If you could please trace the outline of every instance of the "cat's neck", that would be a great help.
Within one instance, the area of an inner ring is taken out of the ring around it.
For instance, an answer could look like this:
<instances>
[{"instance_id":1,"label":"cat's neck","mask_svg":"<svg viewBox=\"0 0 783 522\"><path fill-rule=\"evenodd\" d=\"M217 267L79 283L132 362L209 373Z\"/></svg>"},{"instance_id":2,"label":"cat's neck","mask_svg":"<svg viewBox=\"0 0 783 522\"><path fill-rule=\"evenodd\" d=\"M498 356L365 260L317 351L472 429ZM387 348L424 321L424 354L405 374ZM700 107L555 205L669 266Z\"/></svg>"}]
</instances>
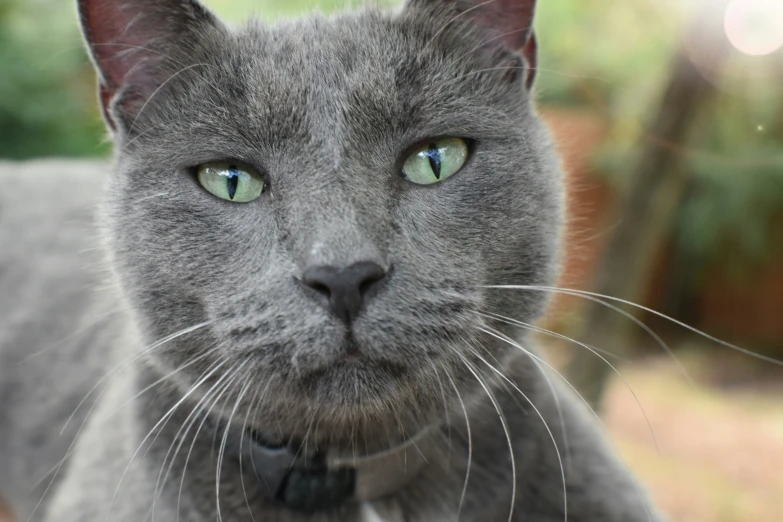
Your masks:
<instances>
[{"instance_id":1,"label":"cat's neck","mask_svg":"<svg viewBox=\"0 0 783 522\"><path fill-rule=\"evenodd\" d=\"M438 422L406 440L387 439L387 445L367 455L345 447L273 446L259 439L241 420L230 425L214 411L225 406L222 399L208 393L192 397L168 386L146 400L140 399L131 412L139 429L135 431L133 443L158 470L162 482L168 474L182 481L199 476L214 476L220 468L221 486L233 491L250 490L266 504L271 503L295 512L310 512L336 509L345 504L360 505L393 495L414 480L424 468L437 462L442 456L441 447L449 440ZM159 369L145 368L134 372L136 394L152 390L163 372Z\"/></svg>"}]
</instances>

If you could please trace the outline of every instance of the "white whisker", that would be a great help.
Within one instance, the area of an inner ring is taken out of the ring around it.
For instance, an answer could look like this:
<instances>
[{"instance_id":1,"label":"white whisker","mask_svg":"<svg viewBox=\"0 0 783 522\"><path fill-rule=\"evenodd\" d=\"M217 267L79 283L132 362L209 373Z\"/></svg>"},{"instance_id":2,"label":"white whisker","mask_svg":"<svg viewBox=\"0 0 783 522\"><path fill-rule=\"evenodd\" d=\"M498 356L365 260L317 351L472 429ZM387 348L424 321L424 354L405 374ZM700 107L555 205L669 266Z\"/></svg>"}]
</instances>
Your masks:
<instances>
[{"instance_id":1,"label":"white whisker","mask_svg":"<svg viewBox=\"0 0 783 522\"><path fill-rule=\"evenodd\" d=\"M204 358L209 354L207 353L192 359L156 382L148 386L138 393L122 404L112 413L106 416L102 423L112 418L134 400L154 387L172 376L182 370ZM37 488L48 476L56 471L70 457L74 443L78 438L78 434L61 459L44 474L41 478L34 482L33 488ZM84 420L81 427L87 422Z\"/></svg>"},{"instance_id":2,"label":"white whisker","mask_svg":"<svg viewBox=\"0 0 783 522\"><path fill-rule=\"evenodd\" d=\"M28 520L31 520L51 488L68 457L72 452L79 437L88 420L90 419L92 411L115 378L128 366L146 354L174 339L208 325L212 322L210 321L187 328L158 341L134 356L124 359L110 370L101 378L95 384L80 401L69 416L60 431L61 437L78 411L89 397L103 382L109 376L114 373L98 395L96 399L90 407L65 453L65 455L56 466L53 475L32 511ZM41 479L44 480L48 473Z\"/></svg>"},{"instance_id":3,"label":"white whisker","mask_svg":"<svg viewBox=\"0 0 783 522\"><path fill-rule=\"evenodd\" d=\"M172 194L169 192L162 192L164 193L159 193L143 197L135 200L130 203L135 204L136 204L141 202L160 197L166 196Z\"/></svg>"},{"instance_id":4,"label":"white whisker","mask_svg":"<svg viewBox=\"0 0 783 522\"><path fill-rule=\"evenodd\" d=\"M111 418L122 410L131 403L147 392L169 379L173 376L189 367L214 354L217 350L217 348L213 348L191 359L171 372L147 386L116 408L115 412L109 415L108 418Z\"/></svg>"},{"instance_id":5,"label":"white whisker","mask_svg":"<svg viewBox=\"0 0 783 522\"><path fill-rule=\"evenodd\" d=\"M181 330L163 338L142 350L121 361L111 369L91 388L85 396L78 404L66 421L60 432L61 436L76 413L88 398L103 381L113 373L116 374L110 379L109 383L126 367L152 351L181 336L192 332L209 325L213 321L207 321Z\"/></svg>"},{"instance_id":6,"label":"white whisker","mask_svg":"<svg viewBox=\"0 0 783 522\"><path fill-rule=\"evenodd\" d=\"M220 385L221 380L217 380L204 394L196 403L182 422L182 424L174 436L165 456L164 457L157 479L153 497L153 522L154 520L155 505L173 467L176 458L190 430L197 420L200 413L211 398L213 393ZM163 471L168 461L168 467L164 476ZM173 449L175 444L177 444L176 450ZM174 450L173 455L170 453Z\"/></svg>"},{"instance_id":7,"label":"white whisker","mask_svg":"<svg viewBox=\"0 0 783 522\"><path fill-rule=\"evenodd\" d=\"M176 72L158 86L147 99L142 106L133 121L128 131L128 135L131 135L139 118L148 105L159 92L171 81L182 73L196 67L209 66L209 64L203 63L198 63L193 65L185 66Z\"/></svg>"},{"instance_id":8,"label":"white whisker","mask_svg":"<svg viewBox=\"0 0 783 522\"><path fill-rule=\"evenodd\" d=\"M447 427L448 448L447 461L450 462L451 458L452 442L451 427L449 401L447 400L440 373L434 361L429 361L437 378L444 409L444 415Z\"/></svg>"},{"instance_id":9,"label":"white whisker","mask_svg":"<svg viewBox=\"0 0 783 522\"><path fill-rule=\"evenodd\" d=\"M452 18L445 24L429 39L425 45L425 48L430 46L449 26L461 18L467 15L471 12L475 10L479 9L489 4L496 2L498 0L488 0L463 11L457 15Z\"/></svg>"},{"instance_id":10,"label":"white whisker","mask_svg":"<svg viewBox=\"0 0 783 522\"><path fill-rule=\"evenodd\" d=\"M229 431L231 426L231 422L237 410L242 399L245 395L249 387L252 383L252 376L250 376L241 389L238 395L233 408L226 422L220 449L218 457L218 461L216 471L216 507L218 520L222 522L222 518L220 506L220 483L221 473Z\"/></svg>"},{"instance_id":11,"label":"white whisker","mask_svg":"<svg viewBox=\"0 0 783 522\"><path fill-rule=\"evenodd\" d=\"M243 427L240 433L239 452L239 466L240 482L244 498L250 517L253 522L256 522L247 494L244 478L242 451L245 436L251 411L253 412L258 411L254 406L256 400L260 401L268 388L269 384L268 382L266 387L262 393L260 387L256 389L248 405L243 423Z\"/></svg>"},{"instance_id":12,"label":"white whisker","mask_svg":"<svg viewBox=\"0 0 783 522\"><path fill-rule=\"evenodd\" d=\"M556 440L547 422L543 415L528 396L512 381L508 378L479 354L475 352L473 353L494 372L507 382L528 402L542 421L547 432L553 443L557 457L561 473L564 497L564 518L565 522L568 520L566 478L562 458ZM463 355L459 354L462 359L465 360Z\"/></svg>"},{"instance_id":13,"label":"white whisker","mask_svg":"<svg viewBox=\"0 0 783 522\"><path fill-rule=\"evenodd\" d=\"M221 381L225 380L221 390L217 391L215 399L204 415L200 424L193 436L191 444L183 466L177 501L176 516L177 522L179 521L180 510L182 494L184 487L185 477L188 464L199 435L208 417L212 410L217 404L225 391L230 387L234 379L245 365L249 361L245 360L244 362L234 367L223 375L220 379Z\"/></svg>"},{"instance_id":14,"label":"white whisker","mask_svg":"<svg viewBox=\"0 0 783 522\"><path fill-rule=\"evenodd\" d=\"M484 332L517 348L530 357L543 374L543 369L540 364L545 365L566 383L582 401L605 432L610 433L599 416L585 399L563 375L545 361L513 340L499 332L494 332L480 328ZM657 440L651 424L640 402L636 399L639 406L647 422L649 428L652 435L656 450L659 456L661 455ZM641 498L644 499L644 495L638 484L634 481L634 487ZM563 432L565 437L565 423L560 411L558 409L561 425L564 427ZM635 399L636 395L624 378L620 374L620 377L627 385ZM652 521L652 516L648 507L645 507L648 520ZM554 389L550 381L545 374L545 378L550 386L550 390L554 393ZM630 472L630 469L623 459L623 466ZM559 401L556 397L556 401L559 405Z\"/></svg>"},{"instance_id":15,"label":"white whisker","mask_svg":"<svg viewBox=\"0 0 783 522\"><path fill-rule=\"evenodd\" d=\"M55 350L60 347L63 343L96 326L108 317L121 311L121 307L110 311L95 318L85 325L83 325L57 342L47 347L32 353L28 354L16 363L19 367L25 364L30 360L50 351Z\"/></svg>"},{"instance_id":16,"label":"white whisker","mask_svg":"<svg viewBox=\"0 0 783 522\"><path fill-rule=\"evenodd\" d=\"M212 370L198 381L174 404L151 429L148 433L142 440L139 446L132 456L129 462L125 468L114 492L106 513L106 521L110 520L110 513L119 490L125 476L129 470L133 462L140 451L153 432L171 417L175 411L195 390L224 365L228 361L222 361Z\"/></svg>"},{"instance_id":17,"label":"white whisker","mask_svg":"<svg viewBox=\"0 0 783 522\"><path fill-rule=\"evenodd\" d=\"M589 346L585 344L566 337L566 338L585 348L601 359L621 380L632 395L646 421L649 429L657 452L660 457L660 450L652 424L639 398L629 383L616 367ZM588 408L595 417L603 424L600 418L588 402L564 376L550 365L537 356L506 336L499 337L494 333L484 331L495 337L511 344L524 352L529 356L541 362L558 375L577 395ZM484 314L480 312L476 313L508 323L535 331L540 331L544 333L550 333L556 336L560 336L560 334L532 325L497 314Z\"/></svg>"},{"instance_id":18,"label":"white whisker","mask_svg":"<svg viewBox=\"0 0 783 522\"><path fill-rule=\"evenodd\" d=\"M633 322L641 328L664 350L677 366L683 377L694 389L697 387L695 382L674 352L663 339L648 326L628 312L619 308L596 297L569 290L558 290L557 293L580 297L602 305L619 313ZM550 291L555 292L554 288L518 285L520 286L509 287L493 286L487 288L505 288L540 291Z\"/></svg>"},{"instance_id":19,"label":"white whisker","mask_svg":"<svg viewBox=\"0 0 783 522\"><path fill-rule=\"evenodd\" d=\"M511 464L512 480L512 490L510 511L508 518L508 522L512 522L516 501L517 479L516 472L516 465L510 433L506 419L499 404L494 396L491 392L486 384L481 378L468 360L458 351L453 349L454 353L458 355L469 371L477 380L486 393L493 405L501 422L508 444Z\"/></svg>"},{"instance_id":20,"label":"white whisker","mask_svg":"<svg viewBox=\"0 0 783 522\"><path fill-rule=\"evenodd\" d=\"M472 461L473 451L472 437L471 428L466 406L460 393L453 379L447 370L444 367L444 371L458 397L463 413L465 419L468 443L468 457L465 476L456 519L457 522L460 516L467 490L470 474Z\"/></svg>"},{"instance_id":21,"label":"white whisker","mask_svg":"<svg viewBox=\"0 0 783 522\"><path fill-rule=\"evenodd\" d=\"M538 291L547 291L586 298L592 297L597 299L589 299L595 301L610 307L610 305L600 300L604 299L625 304L647 312L669 321L718 344L744 354L776 365L783 366L783 361L762 355L722 340L669 316L645 306L626 300L619 298L586 291L545 286L533 285L500 285L498 286L489 286L486 288L495 288L526 289Z\"/></svg>"}]
</instances>

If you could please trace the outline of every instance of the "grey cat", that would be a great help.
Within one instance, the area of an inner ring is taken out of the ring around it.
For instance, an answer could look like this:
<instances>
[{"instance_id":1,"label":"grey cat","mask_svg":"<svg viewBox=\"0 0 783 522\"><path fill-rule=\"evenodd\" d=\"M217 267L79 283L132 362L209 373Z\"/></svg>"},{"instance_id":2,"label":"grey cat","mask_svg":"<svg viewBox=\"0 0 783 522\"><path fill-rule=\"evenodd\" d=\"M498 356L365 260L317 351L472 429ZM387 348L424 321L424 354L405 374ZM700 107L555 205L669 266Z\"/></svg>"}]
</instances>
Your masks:
<instances>
[{"instance_id":1,"label":"grey cat","mask_svg":"<svg viewBox=\"0 0 783 522\"><path fill-rule=\"evenodd\" d=\"M411 0L397 13L374 10L267 26L255 21L230 30L194 0L80 0L79 7L84 31L99 73L101 105L117 146L113 166L84 162L0 164L0 491L21 521L386 521L658 521L646 496L606 444L596 421L530 348L524 325L538 317L547 303L544 294L491 288L503 284L552 284L557 272L563 198L559 166L547 133L533 110L531 88L535 73L534 0Z\"/></svg>"}]
</instances>

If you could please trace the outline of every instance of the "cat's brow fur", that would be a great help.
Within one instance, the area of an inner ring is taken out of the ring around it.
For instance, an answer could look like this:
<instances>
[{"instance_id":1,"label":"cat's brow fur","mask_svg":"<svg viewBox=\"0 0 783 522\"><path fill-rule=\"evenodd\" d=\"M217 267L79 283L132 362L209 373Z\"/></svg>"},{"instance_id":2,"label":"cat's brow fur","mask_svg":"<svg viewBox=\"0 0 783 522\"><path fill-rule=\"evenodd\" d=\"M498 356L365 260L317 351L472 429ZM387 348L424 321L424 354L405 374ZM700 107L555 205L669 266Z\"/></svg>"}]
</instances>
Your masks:
<instances>
[{"instance_id":1,"label":"cat's brow fur","mask_svg":"<svg viewBox=\"0 0 783 522\"><path fill-rule=\"evenodd\" d=\"M563 487L557 455L543 423L523 397L489 370L481 358L495 365L535 404L554 434L565 464L569 521L631 522L657 518L643 493L607 447L593 418L557 383L565 426L538 365L520 350L481 332L492 327L529 345L526 337L475 312L493 312L532 322L547 304L540 293L491 291L482 285L551 284L557 272L563 197L558 163L547 133L534 111L518 55L487 44L494 34L464 16L456 22L452 2L416 0L397 14L371 10L327 19L316 16L271 27L255 22L230 30L204 14L148 43L153 52L138 61L160 80L140 104L120 88L107 112L118 145L113 166L80 162L0 163L0 494L10 500L20 520L80 521L134 521L215 520L217 515L215 431L194 425L181 445L178 432L198 405L241 426L244 421L268 438L299 437L315 445L373 451L439 422L443 450L412 483L377 506L403 512L406 521L456 520L468 458L467 428L455 386L467 407L472 435L471 475L460 516L462 521L507 521L512 483L509 450L498 414L464 360L489 383L509 425L518 475L514 521L563 521ZM346 330L297 280L309 265L345 266L368 259L389 270L389 277L367 302L352 331L364 358L347 360L341 355ZM230 457L223 462L218 489L222 520L305 521L360 521L357 506L309 516L290 511L261 497L246 470ZM420 139L454 135L472 140L472 157L459 174L431 188L413 185L400 175L401 159ZM266 174L269 189L253 204L230 204L200 189L192 170L201 163L222 160L241 162ZM196 325L201 326L149 351L157 340ZM164 0L168 18L184 0Z\"/></svg>"}]
</instances>

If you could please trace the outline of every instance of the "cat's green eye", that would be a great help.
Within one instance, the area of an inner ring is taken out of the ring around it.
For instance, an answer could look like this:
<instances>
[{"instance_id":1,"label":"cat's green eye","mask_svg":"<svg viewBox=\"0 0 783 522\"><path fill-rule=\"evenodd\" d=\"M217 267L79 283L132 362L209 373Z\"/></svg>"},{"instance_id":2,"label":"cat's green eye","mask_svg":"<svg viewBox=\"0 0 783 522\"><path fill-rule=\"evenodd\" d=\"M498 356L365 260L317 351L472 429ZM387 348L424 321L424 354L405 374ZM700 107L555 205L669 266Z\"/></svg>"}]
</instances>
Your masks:
<instances>
[{"instance_id":1,"label":"cat's green eye","mask_svg":"<svg viewBox=\"0 0 783 522\"><path fill-rule=\"evenodd\" d=\"M414 183L422 185L429 185L442 181L458 172L465 164L470 153L466 141L460 138L439 138L431 141L415 151L406 160L403 167L403 173L407 179Z\"/></svg>"},{"instance_id":2,"label":"cat's green eye","mask_svg":"<svg viewBox=\"0 0 783 522\"><path fill-rule=\"evenodd\" d=\"M248 202L258 199L264 191L265 182L262 175L248 168L229 163L202 164L198 169L197 177L200 184L209 192L222 199L234 202Z\"/></svg>"}]
</instances>

